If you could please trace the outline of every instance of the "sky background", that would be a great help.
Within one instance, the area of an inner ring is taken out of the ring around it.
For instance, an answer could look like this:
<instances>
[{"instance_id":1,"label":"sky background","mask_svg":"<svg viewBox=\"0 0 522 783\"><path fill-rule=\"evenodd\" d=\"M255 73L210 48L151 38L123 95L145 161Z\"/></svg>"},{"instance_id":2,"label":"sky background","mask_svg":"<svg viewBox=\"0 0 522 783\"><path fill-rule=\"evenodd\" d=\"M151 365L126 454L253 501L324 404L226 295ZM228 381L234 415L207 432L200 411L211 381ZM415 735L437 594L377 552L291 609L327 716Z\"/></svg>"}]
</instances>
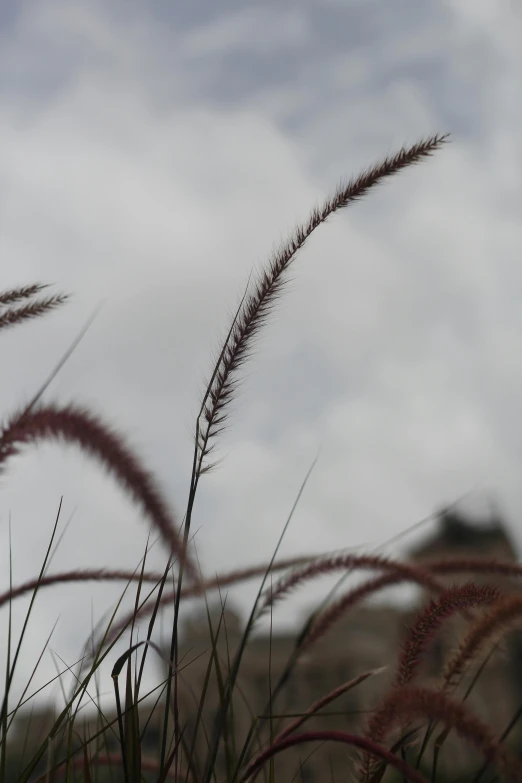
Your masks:
<instances>
[{"instance_id":1,"label":"sky background","mask_svg":"<svg viewBox=\"0 0 522 783\"><path fill-rule=\"evenodd\" d=\"M522 283L521 246L522 11L509 0L410 0L263 2L85 2L11 2L0 8L0 240L3 289L42 280L74 295L68 305L46 318L2 333L1 408L4 418L29 399L101 301L105 304L77 350L47 392L46 400L83 403L124 434L154 472L181 519L187 498L195 415L213 363L251 271L262 268L275 246L341 182L400 147L437 132L452 132L452 141L431 159L400 174L318 230L293 265L291 284L260 338L220 444L221 467L202 481L192 523L198 555L207 574L269 559L300 486L319 449L320 455L280 552L284 556L342 548L373 549L461 495L472 491L463 507L481 514L495 499L517 545L522 547ZM74 449L43 444L10 462L0 481L1 590L9 585L9 518L15 584L38 574L62 494L62 526L74 514L50 571L87 567L136 567L145 546L149 527L100 467ZM20 661L20 683L24 682L58 616L51 646L69 665L77 658L92 624L119 598L120 586L77 585L40 594ZM318 593L316 584L277 609L275 629L294 626ZM253 584L230 592L230 599L246 613L257 589ZM56 671L48 653L35 683L46 682ZM149 567L162 568L165 554L158 543L149 556ZM19 631L27 600L16 603L14 628ZM429 525L408 540L414 543L430 531Z\"/></svg>"}]
</instances>

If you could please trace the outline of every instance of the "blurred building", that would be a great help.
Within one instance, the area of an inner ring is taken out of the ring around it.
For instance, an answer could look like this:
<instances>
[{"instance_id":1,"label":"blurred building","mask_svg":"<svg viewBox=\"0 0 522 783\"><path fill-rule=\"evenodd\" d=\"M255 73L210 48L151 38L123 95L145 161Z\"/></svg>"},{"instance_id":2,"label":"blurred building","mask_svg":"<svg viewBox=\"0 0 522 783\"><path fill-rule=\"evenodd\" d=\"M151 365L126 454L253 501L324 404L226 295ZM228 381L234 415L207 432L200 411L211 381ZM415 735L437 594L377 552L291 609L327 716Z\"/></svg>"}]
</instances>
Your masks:
<instances>
[{"instance_id":1,"label":"blurred building","mask_svg":"<svg viewBox=\"0 0 522 783\"><path fill-rule=\"evenodd\" d=\"M216 760L217 780L228 781L235 760L241 756L244 743L253 727L259 727L259 747L265 747L271 732L273 737L296 716L303 713L316 701L340 685L369 670L385 668L347 692L307 722L300 730L328 730L361 731L371 710L378 705L394 674L399 648L405 632L418 610L402 610L394 606L363 605L350 612L298 660L289 678L270 704L270 698L295 648L296 638L293 633L254 636L244 650L232 703L233 710L225 725L228 753L221 742ZM193 746L194 774L200 780L220 705L219 678L226 679L242 637L243 625L239 616L232 610L213 607L211 615L219 673L214 662L207 678L212 655L212 645L206 611L196 612L184 626L180 653L181 665L179 700L184 749L187 754ZM512 632L503 638L465 702L500 735L522 703L522 647L519 634ZM476 525L452 510L440 513L436 534L409 552L409 558L415 562L456 557L493 557L506 562L517 561L516 552L500 519L495 517L486 525ZM355 751L344 745L332 743L316 744L290 748L275 759L275 781L304 781L343 780L354 768ZM420 682L436 685L445 659L461 637L465 622L460 616L444 624L444 632L435 641L420 671ZM440 757L439 770L451 770L452 777L480 767L480 754L450 733ZM149 755L157 755L160 730L158 714L148 724L143 751ZM18 743L27 731L23 717L17 721L14 739ZM457 693L462 697L483 658L479 660ZM107 744L109 751L118 749L116 731L112 731ZM477 577L445 577L450 582ZM268 772L268 764L257 779L264 780ZM511 735L516 742L520 733L516 726ZM199 711L202 692L206 693L201 715ZM45 730L45 715L40 715L41 731ZM505 589L513 589L513 583L504 579ZM502 580L483 576L486 581L497 583Z\"/></svg>"},{"instance_id":2,"label":"blurred building","mask_svg":"<svg viewBox=\"0 0 522 783\"><path fill-rule=\"evenodd\" d=\"M345 694L304 725L300 731L334 729L358 732L363 728L369 713L379 702L391 682L404 633L419 610L401 610L396 607L364 605L350 612L298 661L292 674L272 704L272 734L276 735L294 716L304 712L316 701L345 682L371 669L385 668ZM263 724L262 737L266 746L270 730L268 695L275 687L295 647L295 635L274 634L252 638L244 652L237 681L238 692L233 701L235 724L227 727L230 736L234 735L238 756L255 717ZM443 511L439 516L437 529L433 536L409 552L409 558L418 564L428 560L470 557L492 557L507 562L516 562L516 552L500 519L493 517L488 524L475 525L454 511ZM522 679L519 675L522 648L517 634L510 633L487 662L466 703L498 732L507 726L522 702ZM352 771L355 752L342 744L326 743L322 746L302 745L287 750L276 758L276 780L322 781L344 779L348 771ZM184 640L187 665L183 672L185 686L181 694L182 719L187 725L187 737L194 731L198 707L209 663L211 647L206 612L187 628ZM445 623L443 632L435 641L420 671L420 682L436 686L446 655L458 644L465 626L465 619L457 617ZM242 625L234 612L218 607L212 619L214 633L221 624L217 647L223 677L232 661L242 634ZM478 751L465 745L452 733L445 742L439 761L439 770L447 769L454 776L480 766L481 760ZM220 701L214 669L209 680L202 716L207 735L211 736ZM470 579L500 584L507 590L513 589L513 581L487 576L477 577L466 574L461 576L447 576L445 581L454 583ZM196 758L206 758L208 740L200 725L196 742ZM217 759L220 779L227 780L227 756L222 748ZM464 694L484 655L462 683L457 694Z\"/></svg>"}]
</instances>

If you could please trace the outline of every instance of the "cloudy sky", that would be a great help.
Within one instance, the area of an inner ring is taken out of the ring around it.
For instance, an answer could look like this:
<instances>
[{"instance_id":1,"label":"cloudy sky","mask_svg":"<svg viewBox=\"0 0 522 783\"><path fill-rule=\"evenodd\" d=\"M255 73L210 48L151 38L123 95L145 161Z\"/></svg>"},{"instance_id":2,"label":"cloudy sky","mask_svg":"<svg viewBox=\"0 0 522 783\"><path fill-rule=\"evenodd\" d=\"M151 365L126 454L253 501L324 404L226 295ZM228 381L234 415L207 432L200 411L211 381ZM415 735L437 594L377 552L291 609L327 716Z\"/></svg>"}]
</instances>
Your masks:
<instances>
[{"instance_id":1,"label":"cloudy sky","mask_svg":"<svg viewBox=\"0 0 522 783\"><path fill-rule=\"evenodd\" d=\"M296 261L287 293L258 342L220 445L221 467L202 481L193 521L198 555L207 574L269 558L303 479L319 449L320 455L280 553L285 556L341 547L375 548L463 493L476 511L495 498L506 516L513 539L522 547L522 402L521 146L522 14L509 0L358 1L172 2L11 1L0 9L0 236L3 289L42 280L74 295L66 307L42 320L2 334L1 409L4 417L28 400L100 302L104 306L77 350L49 389L46 399L83 402L124 433L157 476L180 518L186 505L195 415L215 357L251 271L261 268L278 242L343 180L404 145L436 132L452 132L452 143L421 165L404 172L318 230ZM134 567L143 553L148 528L135 509L97 466L74 449L45 444L11 461L1 480L2 590L8 587L9 518L15 584L38 573L62 494L62 525L73 516L50 570L89 566ZM21 662L21 676L29 672L56 618L60 618L50 646L71 664L92 625L118 599L119 586L55 587L39 597ZM292 599L274 619L279 625L294 624L315 590ZM253 586L229 594L246 611L255 594ZM165 556L158 543L150 555L149 566L161 567ZM50 655L42 661L42 682L55 674ZM28 602L19 601L15 629Z\"/></svg>"}]
</instances>

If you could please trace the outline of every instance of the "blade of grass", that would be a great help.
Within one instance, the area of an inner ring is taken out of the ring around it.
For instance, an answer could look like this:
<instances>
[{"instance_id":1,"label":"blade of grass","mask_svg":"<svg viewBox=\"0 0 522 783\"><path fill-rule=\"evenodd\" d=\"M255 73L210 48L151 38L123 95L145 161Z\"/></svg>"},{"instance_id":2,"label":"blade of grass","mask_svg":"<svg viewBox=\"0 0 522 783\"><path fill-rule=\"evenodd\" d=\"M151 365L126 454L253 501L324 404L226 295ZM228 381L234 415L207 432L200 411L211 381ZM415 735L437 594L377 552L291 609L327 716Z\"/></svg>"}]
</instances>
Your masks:
<instances>
[{"instance_id":1,"label":"blade of grass","mask_svg":"<svg viewBox=\"0 0 522 783\"><path fill-rule=\"evenodd\" d=\"M4 703L2 705L1 719L2 723L2 740L0 756L0 780L5 783L6 765L7 737L7 732L8 728L7 721L9 692L11 683L11 655L12 633L12 601L9 601L8 628L7 640L6 675ZM11 513L9 516L9 570L10 588L12 591L12 545L11 522Z\"/></svg>"},{"instance_id":2,"label":"blade of grass","mask_svg":"<svg viewBox=\"0 0 522 783\"><path fill-rule=\"evenodd\" d=\"M7 716L8 708L8 701L9 693L22 644L27 628L38 590L38 584L34 590L25 618L13 660L11 665L9 656L9 663L6 669L6 689L0 714L0 718L3 726ZM53 529L49 543L40 572L40 578L43 576L56 532L62 507L63 497L61 497Z\"/></svg>"},{"instance_id":3,"label":"blade of grass","mask_svg":"<svg viewBox=\"0 0 522 783\"><path fill-rule=\"evenodd\" d=\"M73 353L76 348L84 337L103 306L105 302L101 301L86 322L79 332L46 379L37 391L24 410L24 414L27 414L37 403Z\"/></svg>"},{"instance_id":4,"label":"blade of grass","mask_svg":"<svg viewBox=\"0 0 522 783\"><path fill-rule=\"evenodd\" d=\"M78 711L81 701L91 679L101 664L110 653L118 641L123 631L115 638L103 653L101 651L104 645L105 637L109 632L118 610L129 585L127 585L124 590L114 610L105 634L100 643L99 650L94 661L92 662L90 670L77 688L73 689L73 693L68 703L59 715L49 733L50 737L54 736L59 730L73 705L74 701L78 698L78 704L75 712ZM46 750L46 743L44 742L37 751L31 763L24 768L19 783L28 783L28 781ZM72 723L76 715L72 715Z\"/></svg>"},{"instance_id":5,"label":"blade of grass","mask_svg":"<svg viewBox=\"0 0 522 783\"><path fill-rule=\"evenodd\" d=\"M242 298L238 307L226 340L206 391L196 422L195 441L189 495L184 523L183 547L186 552L188 544L192 516L200 474L201 460L198 467L199 433L199 426L206 402L210 394L213 381L218 371L228 343L248 291L249 279ZM184 565L184 557L179 567L178 582L178 587L175 598L174 609L174 616L171 640L170 657L173 667L177 666L178 660L178 624ZM171 695L171 683L172 671L170 671L169 683L167 689L160 760L160 767L164 766L165 761L169 716L169 707ZM177 741L177 735L179 728L176 722L178 713L176 685L175 681L174 705L175 741Z\"/></svg>"},{"instance_id":6,"label":"blade of grass","mask_svg":"<svg viewBox=\"0 0 522 783\"><path fill-rule=\"evenodd\" d=\"M312 612L303 625L296 639L294 650L291 654L279 678L272 695L272 701L275 700L288 680L300 655L300 649L308 636L316 618L329 604L345 582L354 569L347 569L340 577L317 608ZM416 522L400 533L393 536L370 550L370 553L377 553L385 547L403 538L436 518L437 511ZM447 506L448 510L454 508L473 492L471 488ZM262 728L261 718L255 730L258 736ZM268 704L263 712L268 713Z\"/></svg>"},{"instance_id":7,"label":"blade of grass","mask_svg":"<svg viewBox=\"0 0 522 783\"><path fill-rule=\"evenodd\" d=\"M318 460L319 454L317 454L305 476L279 538L274 551L263 578L238 648L230 676L227 685L225 702L222 710L218 714L215 721L213 742L207 763L205 778L205 783L210 783L211 770L215 762L222 728L222 724L235 683L244 651L255 622L258 605L271 569L301 497ZM234 774L233 780L237 779Z\"/></svg>"},{"instance_id":8,"label":"blade of grass","mask_svg":"<svg viewBox=\"0 0 522 783\"><path fill-rule=\"evenodd\" d=\"M47 648L58 622L58 618L54 624L48 637L41 651L36 663L20 697L17 706L6 716L10 718L10 721L6 731L9 731L11 725L22 703L26 703L23 700L28 690L37 670L43 656L43 655Z\"/></svg>"}]
</instances>

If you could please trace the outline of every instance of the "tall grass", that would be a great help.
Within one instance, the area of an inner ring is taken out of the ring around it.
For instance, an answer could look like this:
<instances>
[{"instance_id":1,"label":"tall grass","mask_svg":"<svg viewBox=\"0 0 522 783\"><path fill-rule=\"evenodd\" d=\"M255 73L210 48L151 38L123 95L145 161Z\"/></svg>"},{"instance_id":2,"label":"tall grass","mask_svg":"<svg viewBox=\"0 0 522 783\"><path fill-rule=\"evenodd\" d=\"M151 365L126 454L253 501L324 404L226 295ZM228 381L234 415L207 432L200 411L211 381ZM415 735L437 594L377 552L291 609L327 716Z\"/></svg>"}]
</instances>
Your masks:
<instances>
[{"instance_id":1,"label":"tall grass","mask_svg":"<svg viewBox=\"0 0 522 783\"><path fill-rule=\"evenodd\" d=\"M14 600L31 593L30 607L16 648L9 628L4 696L0 716L0 782L44 780L171 780L204 783L220 779L245 783L261 774L268 780L277 780L277 759L301 745L316 748L318 743L346 745L346 771L364 781L378 781L391 770L417 783L426 779L420 770L427 744L438 722L446 732L437 750L451 731L476 749L478 780L492 766L509 780L522 780L522 765L507 745L509 730L500 735L457 696L456 686L483 651L520 617L522 604L517 589L522 567L486 558L428 562L420 566L372 554L358 555L342 552L277 560L281 538L270 562L206 579L190 546L190 533L199 483L217 464L213 455L219 435L228 424L230 404L237 393L241 370L252 354L255 339L284 292L289 270L311 234L337 212L357 202L383 180L432 155L448 140L439 134L400 150L341 186L308 217L273 254L265 269L247 290L236 313L206 388L195 425L193 461L187 504L181 526L152 474L120 435L83 406L41 402L46 383L30 403L10 416L0 432L0 470L5 471L11 457L39 441L59 440L76 445L109 473L148 520L165 546L165 569L159 574L146 569L147 552L136 570L87 569L50 574L47 570L53 536L38 576L21 585L12 585L0 597L11 615ZM367 598L402 581L418 585L430 597L405 634L394 678L358 733L309 729L305 725L377 673L369 669L327 691L298 716L277 717L278 700L299 660L325 638L335 624ZM136 590L133 611L121 617L121 599L106 625L88 635L71 692L63 691L64 707L38 742L30 732L16 772L10 758L16 752L10 739L15 719L33 696L27 696L30 681L15 705L10 694L20 650L37 594L55 584L119 581ZM241 690L240 671L253 630L264 613L272 613L290 593L320 576L351 573L357 570L371 571L371 577L332 602L323 602L304 626L283 671L267 688L265 715L253 714L250 729L238 733L234 712ZM199 596L206 602L210 654L199 693L190 684L191 660L182 657L180 643L180 601ZM208 600L214 591L261 576L261 584L246 627L234 645L228 636L225 611L216 622ZM0 329L10 328L54 310L68 299L63 295L41 296L46 286L36 283L0 293ZM429 686L416 682L421 665L445 623L458 614L466 630L458 649L451 654L437 684ZM81 710L90 697L88 689L93 680L99 694L99 670L104 661L113 661L114 715L105 715L98 703L98 730L82 731ZM165 678L151 694L142 694L142 678L149 651L165 664ZM152 636L165 606L175 607L168 653L158 646ZM448 578L474 574L510 580L510 593L493 583L448 584ZM158 728L157 756L145 755L143 743L149 725ZM195 707L190 715L181 708L180 687L190 688ZM136 624L149 617L145 638L136 642ZM218 693L218 702L209 721L207 705L211 692ZM115 644L127 638L127 650L115 660ZM141 706L155 699L147 721ZM284 574L274 585L268 582L278 571ZM426 734L422 745L420 730L424 724ZM224 775L217 759L224 759ZM325 766L323 779L331 779Z\"/></svg>"}]
</instances>

